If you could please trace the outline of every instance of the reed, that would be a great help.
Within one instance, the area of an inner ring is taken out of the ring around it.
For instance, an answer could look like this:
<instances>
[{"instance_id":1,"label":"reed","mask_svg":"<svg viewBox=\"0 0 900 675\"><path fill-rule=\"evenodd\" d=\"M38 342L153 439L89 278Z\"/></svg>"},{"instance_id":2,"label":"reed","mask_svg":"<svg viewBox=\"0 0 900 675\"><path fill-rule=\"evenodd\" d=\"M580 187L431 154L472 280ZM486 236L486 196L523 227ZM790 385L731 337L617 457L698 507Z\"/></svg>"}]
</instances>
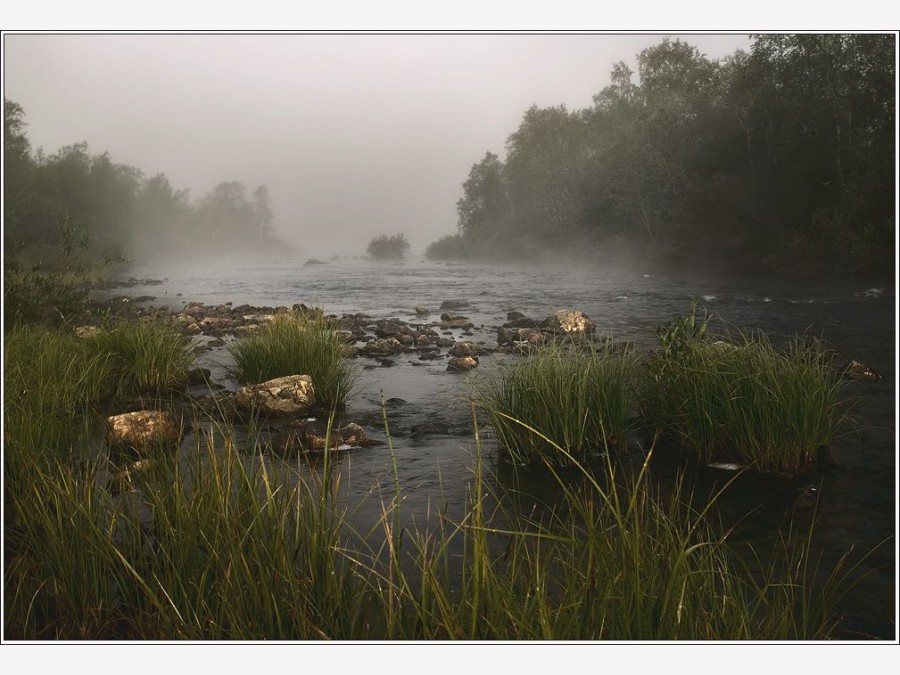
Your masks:
<instances>
[{"instance_id":1,"label":"reed","mask_svg":"<svg viewBox=\"0 0 900 675\"><path fill-rule=\"evenodd\" d=\"M635 349L626 348L619 350L586 348L574 350L556 346L543 349L523 362L512 365L482 385L476 393L477 399L486 412L499 444L513 462L567 464L569 455L582 462L596 455L608 445L624 446L633 416L638 359ZM538 435L529 432L515 420L522 420L538 431ZM557 446L566 449L568 454L557 453Z\"/></svg>"},{"instance_id":2,"label":"reed","mask_svg":"<svg viewBox=\"0 0 900 675\"><path fill-rule=\"evenodd\" d=\"M240 382L256 383L288 375L309 375L312 379L317 399L328 408L343 407L353 392L356 381L356 373L346 359L347 353L346 345L324 320L318 317L297 313L284 313L276 316L272 322L261 327L257 334L238 340L228 349L234 360L234 374Z\"/></svg>"},{"instance_id":3,"label":"reed","mask_svg":"<svg viewBox=\"0 0 900 675\"><path fill-rule=\"evenodd\" d=\"M845 417L840 405L841 381L820 356L795 341L786 351L776 350L764 334L743 335L736 343L693 343L676 358L659 353L649 358L649 373L641 397L642 415L647 425L675 439L680 446L702 462L724 461L753 466L759 471L783 474L801 474L814 468L819 447L833 441Z\"/></svg>"}]
</instances>

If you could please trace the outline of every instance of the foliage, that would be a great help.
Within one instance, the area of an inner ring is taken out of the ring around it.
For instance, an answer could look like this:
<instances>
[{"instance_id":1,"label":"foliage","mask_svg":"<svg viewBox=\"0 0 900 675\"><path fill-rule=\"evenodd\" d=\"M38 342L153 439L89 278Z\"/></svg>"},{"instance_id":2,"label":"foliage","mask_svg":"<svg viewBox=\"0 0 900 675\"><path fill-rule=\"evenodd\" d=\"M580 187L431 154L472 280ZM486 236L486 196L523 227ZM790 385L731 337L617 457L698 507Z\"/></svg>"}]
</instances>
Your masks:
<instances>
[{"instance_id":1,"label":"foliage","mask_svg":"<svg viewBox=\"0 0 900 675\"><path fill-rule=\"evenodd\" d=\"M694 298L691 302L691 314L685 317L677 315L669 322L657 327L656 334L664 353L666 359L676 358L682 354L691 346L703 340L707 333L709 323L714 316L704 307L702 317L698 317L697 311L699 303Z\"/></svg>"},{"instance_id":2,"label":"foliage","mask_svg":"<svg viewBox=\"0 0 900 675\"><path fill-rule=\"evenodd\" d=\"M893 269L895 155L894 38L889 34L768 34L755 37L749 53L741 51L715 62L687 43L667 38L637 55L637 74L620 61L611 68L610 84L594 96L594 107L571 111L562 106L528 109L507 142L505 160L490 152L472 167L457 206L459 235L471 245L458 247L458 254L501 258L513 254L530 256L554 248L568 253L624 244L643 252L643 264L673 267L699 264L714 271L771 271L796 274L823 273L882 276Z\"/></svg>"},{"instance_id":3,"label":"foliage","mask_svg":"<svg viewBox=\"0 0 900 675\"><path fill-rule=\"evenodd\" d=\"M426 248L425 255L428 260L453 260L468 257L468 242L459 235L447 235L432 243Z\"/></svg>"},{"instance_id":4,"label":"foliage","mask_svg":"<svg viewBox=\"0 0 900 675\"><path fill-rule=\"evenodd\" d=\"M405 258L409 253L411 247L404 234L397 234L392 236L382 235L372 239L368 244L366 252L369 257L376 260L396 260Z\"/></svg>"},{"instance_id":5,"label":"foliage","mask_svg":"<svg viewBox=\"0 0 900 675\"><path fill-rule=\"evenodd\" d=\"M228 348L234 360L234 373L241 382L258 383L287 375L309 375L312 379L317 401L328 407L342 407L353 390L356 378L355 372L346 359L347 349L342 339L325 320L318 316L298 313L277 314L272 322L261 327L257 333L240 339Z\"/></svg>"},{"instance_id":6,"label":"foliage","mask_svg":"<svg viewBox=\"0 0 900 675\"><path fill-rule=\"evenodd\" d=\"M624 446L632 418L637 372L637 355L631 347L620 350L590 348L574 351L559 347L547 347L520 363L516 363L482 385L477 395L480 404L486 411L499 444L513 462L564 465L569 463L571 457L583 461L602 452L609 446ZM556 446L564 448L566 453L557 453Z\"/></svg>"},{"instance_id":7,"label":"foliage","mask_svg":"<svg viewBox=\"0 0 900 675\"><path fill-rule=\"evenodd\" d=\"M84 309L91 287L105 268L123 260L106 257L102 262L98 261L86 233L65 213L58 226L59 243L55 246L43 248L43 257L35 262L26 262L21 251L11 251L4 260L4 320L7 327L27 322L37 322L58 325L71 321Z\"/></svg>"},{"instance_id":8,"label":"foliage","mask_svg":"<svg viewBox=\"0 0 900 675\"><path fill-rule=\"evenodd\" d=\"M94 156L86 143L70 144L49 155L40 150L33 153L27 137L25 112L18 103L5 99L4 176L4 244L7 251L16 249L35 259L46 247L56 246L58 223L65 218L77 223L98 250L106 251L110 257L127 256L134 261L149 262L164 254L189 258L196 255L198 244L213 254L238 247L245 252L267 251L278 245L272 227L271 199L267 186L259 185L249 196L242 184L232 181L220 182L210 193L191 204L188 190L174 190L163 173L146 178L139 168L115 162L108 152Z\"/></svg>"}]
</instances>

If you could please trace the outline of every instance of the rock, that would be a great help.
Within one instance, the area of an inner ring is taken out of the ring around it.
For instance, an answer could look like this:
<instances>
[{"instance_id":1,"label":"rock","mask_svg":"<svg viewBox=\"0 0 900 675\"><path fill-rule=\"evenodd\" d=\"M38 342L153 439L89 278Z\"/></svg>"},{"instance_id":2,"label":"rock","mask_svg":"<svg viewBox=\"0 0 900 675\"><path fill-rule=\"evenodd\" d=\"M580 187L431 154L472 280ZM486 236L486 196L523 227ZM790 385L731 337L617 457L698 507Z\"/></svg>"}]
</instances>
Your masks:
<instances>
[{"instance_id":1,"label":"rock","mask_svg":"<svg viewBox=\"0 0 900 675\"><path fill-rule=\"evenodd\" d=\"M368 440L365 431L360 425L353 423L349 423L340 430L340 435L342 438L344 444L356 447L365 446Z\"/></svg>"},{"instance_id":2,"label":"rock","mask_svg":"<svg viewBox=\"0 0 900 675\"><path fill-rule=\"evenodd\" d=\"M558 333L562 333L570 335L577 334L584 335L590 337L593 333L595 329L595 323L579 310L558 310L542 322L544 327Z\"/></svg>"},{"instance_id":3,"label":"rock","mask_svg":"<svg viewBox=\"0 0 900 675\"><path fill-rule=\"evenodd\" d=\"M390 397L385 402L385 406L389 408L394 408L401 407L407 405L407 401L401 398L397 397Z\"/></svg>"},{"instance_id":4,"label":"rock","mask_svg":"<svg viewBox=\"0 0 900 675\"><path fill-rule=\"evenodd\" d=\"M89 325L84 325L76 327L75 332L76 336L83 338L90 338L98 335L102 332L98 327Z\"/></svg>"},{"instance_id":5,"label":"rock","mask_svg":"<svg viewBox=\"0 0 900 675\"><path fill-rule=\"evenodd\" d=\"M474 356L464 356L460 357L456 357L449 359L447 371L464 372L470 370L478 366L478 359Z\"/></svg>"},{"instance_id":6,"label":"rock","mask_svg":"<svg viewBox=\"0 0 900 675\"><path fill-rule=\"evenodd\" d=\"M528 317L517 311L512 311L507 313L507 323L503 324L503 327L508 328L531 328L536 329L541 327L541 323L534 319Z\"/></svg>"},{"instance_id":7,"label":"rock","mask_svg":"<svg viewBox=\"0 0 900 675\"><path fill-rule=\"evenodd\" d=\"M181 427L173 413L154 411L138 411L111 416L106 419L108 448L116 450L129 449L140 455L150 454L154 449L165 447L177 448L180 442L182 431Z\"/></svg>"},{"instance_id":8,"label":"rock","mask_svg":"<svg viewBox=\"0 0 900 675\"><path fill-rule=\"evenodd\" d=\"M855 360L851 360L844 371L844 376L851 379L859 381L881 381L883 378L879 373L871 369L860 362Z\"/></svg>"},{"instance_id":9,"label":"rock","mask_svg":"<svg viewBox=\"0 0 900 675\"><path fill-rule=\"evenodd\" d=\"M458 314L447 312L443 312L440 317L442 322L463 321L468 321L468 317Z\"/></svg>"},{"instance_id":10,"label":"rock","mask_svg":"<svg viewBox=\"0 0 900 675\"><path fill-rule=\"evenodd\" d=\"M211 373L210 369L198 367L199 368L194 368L187 372L187 376L188 384L193 385L203 385L208 383Z\"/></svg>"},{"instance_id":11,"label":"rock","mask_svg":"<svg viewBox=\"0 0 900 675\"><path fill-rule=\"evenodd\" d=\"M315 393L311 378L307 375L292 375L274 379L260 384L247 385L238 391L235 400L239 409L246 411L258 411L267 416L295 416L305 414L315 402Z\"/></svg>"},{"instance_id":12,"label":"rock","mask_svg":"<svg viewBox=\"0 0 900 675\"><path fill-rule=\"evenodd\" d=\"M420 306L416 306L414 309L415 314L418 316L426 316L430 315L430 311L426 308Z\"/></svg>"},{"instance_id":13,"label":"rock","mask_svg":"<svg viewBox=\"0 0 900 675\"><path fill-rule=\"evenodd\" d=\"M453 319L455 320L443 321L441 322L440 327L445 330L449 329L468 330L474 327L474 323L467 319Z\"/></svg>"},{"instance_id":14,"label":"rock","mask_svg":"<svg viewBox=\"0 0 900 675\"><path fill-rule=\"evenodd\" d=\"M469 306L468 300L458 299L455 300L446 300L442 302L439 308L441 311L446 310L461 309Z\"/></svg>"},{"instance_id":15,"label":"rock","mask_svg":"<svg viewBox=\"0 0 900 675\"><path fill-rule=\"evenodd\" d=\"M497 340L499 344L510 343L525 343L529 345L540 345L546 341L546 336L542 331L532 328L508 328L502 327L498 329L498 336Z\"/></svg>"},{"instance_id":16,"label":"rock","mask_svg":"<svg viewBox=\"0 0 900 675\"><path fill-rule=\"evenodd\" d=\"M378 339L370 341L360 350L360 354L371 357L392 356L402 353L405 349L402 343L395 338L391 337L390 338Z\"/></svg>"},{"instance_id":17,"label":"rock","mask_svg":"<svg viewBox=\"0 0 900 675\"><path fill-rule=\"evenodd\" d=\"M408 336L412 338L416 335L415 331L411 329L408 325L396 319L389 319L376 322L374 332L377 338L388 338L393 337L399 340L404 337Z\"/></svg>"},{"instance_id":18,"label":"rock","mask_svg":"<svg viewBox=\"0 0 900 675\"><path fill-rule=\"evenodd\" d=\"M478 356L481 352L480 348L472 342L468 341L463 341L461 342L457 342L449 351L450 355L455 357Z\"/></svg>"}]
</instances>

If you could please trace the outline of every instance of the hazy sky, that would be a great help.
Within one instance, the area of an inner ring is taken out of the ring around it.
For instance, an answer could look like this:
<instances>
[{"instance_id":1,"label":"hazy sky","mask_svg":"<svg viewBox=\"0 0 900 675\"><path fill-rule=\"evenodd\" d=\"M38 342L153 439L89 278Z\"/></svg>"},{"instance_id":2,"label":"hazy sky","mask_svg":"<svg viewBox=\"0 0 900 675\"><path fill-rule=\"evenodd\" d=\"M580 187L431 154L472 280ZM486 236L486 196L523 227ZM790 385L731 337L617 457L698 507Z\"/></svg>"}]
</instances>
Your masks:
<instances>
[{"instance_id":1,"label":"hazy sky","mask_svg":"<svg viewBox=\"0 0 900 675\"><path fill-rule=\"evenodd\" d=\"M139 35L5 34L4 39L4 95L24 107L31 144L50 153L67 144L86 140L93 155L108 150L114 161L134 165L149 175L164 172L175 188L189 188L196 199L220 182L237 180L251 190L262 182L270 186L278 231L299 244L302 256L362 253L371 236L405 232L417 253L439 236L455 232L456 204L469 170L488 150L503 155L505 141L530 105L584 108L607 83L612 63L622 59L634 66L636 53L661 41L665 34L570 35ZM750 47L747 35L696 34L681 37L713 59Z\"/></svg>"}]
</instances>

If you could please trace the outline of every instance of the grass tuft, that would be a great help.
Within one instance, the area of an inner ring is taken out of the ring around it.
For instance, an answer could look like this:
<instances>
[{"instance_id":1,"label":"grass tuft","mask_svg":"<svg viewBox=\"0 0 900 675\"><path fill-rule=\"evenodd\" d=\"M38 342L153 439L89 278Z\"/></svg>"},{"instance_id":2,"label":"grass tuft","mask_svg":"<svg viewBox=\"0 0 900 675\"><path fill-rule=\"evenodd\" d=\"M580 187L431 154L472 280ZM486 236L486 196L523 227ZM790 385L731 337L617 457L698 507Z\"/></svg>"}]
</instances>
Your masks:
<instances>
[{"instance_id":1,"label":"grass tuft","mask_svg":"<svg viewBox=\"0 0 900 675\"><path fill-rule=\"evenodd\" d=\"M499 444L515 463L548 462L555 465L569 464L570 459L555 448L562 447L578 461L583 461L601 452L607 445L624 446L630 426L638 365L637 353L631 348L597 350L592 348L575 350L555 346L542 349L526 360L511 366L485 383L476 393L479 403L486 411ZM531 433L515 420L524 420L541 434Z\"/></svg>"},{"instance_id":2,"label":"grass tuft","mask_svg":"<svg viewBox=\"0 0 900 675\"><path fill-rule=\"evenodd\" d=\"M343 407L353 391L356 381L356 373L346 359L347 351L346 345L323 319L298 313L278 314L272 322L261 327L257 334L236 341L229 349L234 361L234 373L239 381L247 383L258 383L279 377L291 375L309 375L312 379L317 399L327 407Z\"/></svg>"}]
</instances>

